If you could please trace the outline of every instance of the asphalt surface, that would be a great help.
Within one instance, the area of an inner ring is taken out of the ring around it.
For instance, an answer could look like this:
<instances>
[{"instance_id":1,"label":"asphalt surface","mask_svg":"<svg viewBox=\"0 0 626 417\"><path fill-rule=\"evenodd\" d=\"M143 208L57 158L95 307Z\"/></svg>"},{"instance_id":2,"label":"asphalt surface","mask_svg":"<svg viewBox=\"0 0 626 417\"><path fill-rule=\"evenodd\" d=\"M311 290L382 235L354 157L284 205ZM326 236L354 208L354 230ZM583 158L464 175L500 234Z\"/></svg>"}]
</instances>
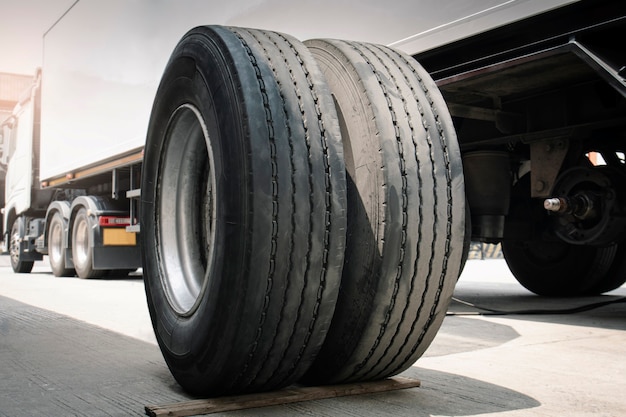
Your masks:
<instances>
[{"instance_id":1,"label":"asphalt surface","mask_svg":"<svg viewBox=\"0 0 626 417\"><path fill-rule=\"evenodd\" d=\"M625 286L604 296L563 300L536 297L519 286L511 276L503 260L470 260L459 281L450 312L434 342L424 356L402 376L421 379L422 387L386 393L339 398L217 414L227 416L599 416L621 417L626 415L626 360L626 319ZM87 280L53 277L46 263L38 263L33 273L26 275L13 274L5 257L0 257L0 416L119 416L144 415L145 405L167 404L190 399L173 380L162 358L152 333L141 276ZM478 307L513 313L534 310L551 310L551 314L514 314L482 316ZM566 313L571 308L609 302L613 304L573 314Z\"/></svg>"}]
</instances>

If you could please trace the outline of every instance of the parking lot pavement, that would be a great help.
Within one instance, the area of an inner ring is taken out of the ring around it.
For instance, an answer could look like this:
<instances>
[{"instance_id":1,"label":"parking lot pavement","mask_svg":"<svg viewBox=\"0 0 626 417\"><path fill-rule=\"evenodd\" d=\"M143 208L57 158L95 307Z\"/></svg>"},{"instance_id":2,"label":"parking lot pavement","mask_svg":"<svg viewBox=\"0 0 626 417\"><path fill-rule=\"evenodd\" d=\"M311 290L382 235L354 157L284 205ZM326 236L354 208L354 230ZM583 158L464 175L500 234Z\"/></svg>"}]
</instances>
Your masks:
<instances>
[{"instance_id":1,"label":"parking lot pavement","mask_svg":"<svg viewBox=\"0 0 626 417\"><path fill-rule=\"evenodd\" d=\"M483 416L626 416L626 397L622 394L626 383L626 307L624 286L606 296L565 300L535 297L519 286L510 275L503 260L469 261L459 281L450 313L429 350L414 366L401 375L422 380L421 388L378 394L331 399L220 414L227 416ZM141 276L92 280L53 277L44 262L37 265L33 274L14 275L0 257L0 416L113 416L144 415L144 406L189 400L172 378L156 345L148 316ZM477 315L478 307L511 312L546 309L554 310L553 314L518 314L487 316ZM565 314L570 308L608 301L616 303L574 314Z\"/></svg>"}]
</instances>

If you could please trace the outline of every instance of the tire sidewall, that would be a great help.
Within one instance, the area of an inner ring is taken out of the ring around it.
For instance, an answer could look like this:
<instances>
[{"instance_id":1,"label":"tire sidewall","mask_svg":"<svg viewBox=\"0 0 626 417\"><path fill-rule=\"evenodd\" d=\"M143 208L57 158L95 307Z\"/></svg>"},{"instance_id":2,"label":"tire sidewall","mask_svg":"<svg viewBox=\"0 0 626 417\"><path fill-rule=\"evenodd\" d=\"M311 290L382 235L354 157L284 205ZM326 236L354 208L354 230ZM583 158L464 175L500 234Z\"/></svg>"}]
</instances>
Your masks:
<instances>
[{"instance_id":1,"label":"tire sidewall","mask_svg":"<svg viewBox=\"0 0 626 417\"><path fill-rule=\"evenodd\" d=\"M92 243L89 238L86 262L81 263L77 254L76 236L78 228L77 226L82 222L86 222L89 231L89 218L85 209L81 208L77 213L74 218L72 230L72 256L75 269L79 277L87 277L92 270Z\"/></svg>"},{"instance_id":2,"label":"tire sidewall","mask_svg":"<svg viewBox=\"0 0 626 417\"><path fill-rule=\"evenodd\" d=\"M235 81L229 78L231 71L226 57L217 55L209 40L199 37L198 42L187 42L186 47L175 50L162 79L153 108L144 157L142 193L142 236L144 251L144 275L149 308L158 342L174 376L184 385L188 370L190 375L196 372L220 374L226 366L233 366L225 360L228 349L218 349L219 345L232 346L232 350L243 349L235 341L239 319L245 306L246 282L240 272L242 264L246 264L246 249L239 244L246 241L243 230L246 223L246 169L242 127L236 122L240 109L230 104L238 101ZM215 209L213 260L198 301L190 314L182 314L173 309L160 278L165 272L159 251L159 226L155 213L161 197L156 179L161 175L162 155L166 147L167 130L171 115L183 104L190 104L197 108L207 129L216 181L214 193ZM216 60L216 65L209 66L201 60ZM203 73L202 68L219 68L210 73ZM209 343L212 338L221 341ZM238 291L241 297L233 297Z\"/></svg>"}]
</instances>

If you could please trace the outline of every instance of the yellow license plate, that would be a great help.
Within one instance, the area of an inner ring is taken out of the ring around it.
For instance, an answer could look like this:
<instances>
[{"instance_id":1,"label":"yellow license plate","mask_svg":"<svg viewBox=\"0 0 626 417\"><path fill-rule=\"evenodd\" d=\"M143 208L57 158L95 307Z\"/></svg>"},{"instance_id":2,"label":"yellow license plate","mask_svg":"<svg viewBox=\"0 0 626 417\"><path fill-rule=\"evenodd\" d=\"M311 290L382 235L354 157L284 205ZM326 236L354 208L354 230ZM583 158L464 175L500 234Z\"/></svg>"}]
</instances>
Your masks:
<instances>
[{"instance_id":1,"label":"yellow license plate","mask_svg":"<svg viewBox=\"0 0 626 417\"><path fill-rule=\"evenodd\" d=\"M136 246L136 233L126 232L125 228L103 228L103 246Z\"/></svg>"}]
</instances>

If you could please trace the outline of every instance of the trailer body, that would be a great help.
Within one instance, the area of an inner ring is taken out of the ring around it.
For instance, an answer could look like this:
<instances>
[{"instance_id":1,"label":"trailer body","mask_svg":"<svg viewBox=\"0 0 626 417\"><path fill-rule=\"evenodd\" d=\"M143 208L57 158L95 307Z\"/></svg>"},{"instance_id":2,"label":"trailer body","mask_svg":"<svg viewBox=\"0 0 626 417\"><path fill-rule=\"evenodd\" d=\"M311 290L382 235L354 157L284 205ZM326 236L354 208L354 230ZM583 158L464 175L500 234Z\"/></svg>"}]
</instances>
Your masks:
<instances>
[{"instance_id":1,"label":"trailer body","mask_svg":"<svg viewBox=\"0 0 626 417\"><path fill-rule=\"evenodd\" d=\"M317 37L356 39L383 44L393 43L410 54L515 20L520 15L534 14L569 2L562 0L552 0L541 5L525 1L466 2L462 7L439 7L435 1L399 1L388 7L377 1L364 2L358 6L328 1L318 5L294 5L279 1L252 2L240 0L216 8L211 2L193 1L182 7L174 2L126 2L117 0L104 3L77 1L66 11L59 10L60 19L43 35L43 67L32 90L32 98L23 103L12 119L19 122L19 146L12 164L12 179L21 181L7 189L4 222L5 250L10 248L12 225L17 222L14 250L19 250L27 265L48 253L49 223L56 213L60 213L66 222L63 242L67 272L72 268L72 217L81 207L94 212L94 216L117 216L121 218L114 227L133 226L136 221L130 212L133 199L128 200L126 193L137 185L141 170L141 154L154 95L171 50L186 31L195 26L210 23L271 29L293 34L302 39ZM97 233L89 239L95 269L104 271L112 269L132 270L140 266L138 247L129 251L126 243L137 240L121 236L108 242L121 247L107 249ZM83 196L82 203L71 207L77 196ZM93 230L100 230L99 222L94 220ZM130 227L130 233L136 233L137 227ZM111 254L98 256L101 250ZM92 201L90 209L84 201ZM97 30L91 27L97 21Z\"/></svg>"},{"instance_id":2,"label":"trailer body","mask_svg":"<svg viewBox=\"0 0 626 417\"><path fill-rule=\"evenodd\" d=\"M183 7L173 2L152 2L143 0L131 3L117 0L102 4L79 0L44 37L42 106L41 179L47 180L64 175L78 168L143 146L152 102L164 68L175 45L185 32L196 26L209 23L274 30L290 34L302 40L317 37L348 39L392 45L411 54L513 21L522 16L535 14L572 1L550 0L539 4L529 1L473 1L442 7L435 0L409 1L395 1L391 8L381 2L370 0L354 5L342 2L326 1L316 4L291 4L281 1L258 1L237 0L217 7L211 2L187 1ZM87 26L97 21L98 31Z\"/></svg>"}]
</instances>

